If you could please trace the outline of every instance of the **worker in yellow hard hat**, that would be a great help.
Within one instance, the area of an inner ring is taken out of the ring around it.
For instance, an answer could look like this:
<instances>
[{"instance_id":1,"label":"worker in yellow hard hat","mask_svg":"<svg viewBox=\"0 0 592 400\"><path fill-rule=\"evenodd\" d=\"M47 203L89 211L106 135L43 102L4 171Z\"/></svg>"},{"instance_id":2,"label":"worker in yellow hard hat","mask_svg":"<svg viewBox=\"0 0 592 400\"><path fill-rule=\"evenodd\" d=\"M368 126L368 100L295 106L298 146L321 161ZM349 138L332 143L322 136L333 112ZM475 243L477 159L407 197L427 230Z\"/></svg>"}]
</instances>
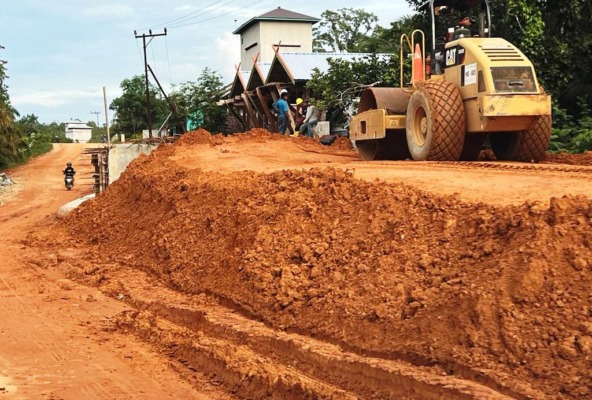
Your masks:
<instances>
[{"instance_id":1,"label":"worker in yellow hard hat","mask_svg":"<svg viewBox=\"0 0 592 400\"><path fill-rule=\"evenodd\" d=\"M307 103L301 98L297 98L296 101L296 117L295 132L298 132L305 118L307 109Z\"/></svg>"}]
</instances>

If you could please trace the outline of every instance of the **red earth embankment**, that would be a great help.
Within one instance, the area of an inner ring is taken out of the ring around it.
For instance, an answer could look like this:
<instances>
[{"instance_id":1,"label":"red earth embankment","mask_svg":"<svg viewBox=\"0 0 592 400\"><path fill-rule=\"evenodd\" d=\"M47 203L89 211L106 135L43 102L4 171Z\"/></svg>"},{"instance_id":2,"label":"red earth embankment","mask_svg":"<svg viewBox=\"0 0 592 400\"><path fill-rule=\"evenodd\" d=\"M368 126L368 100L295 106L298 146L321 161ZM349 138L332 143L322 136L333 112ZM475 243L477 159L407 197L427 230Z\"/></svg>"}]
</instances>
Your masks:
<instances>
[{"instance_id":1,"label":"red earth embankment","mask_svg":"<svg viewBox=\"0 0 592 400\"><path fill-rule=\"evenodd\" d=\"M130 165L122 177L95 201L87 202L68 219L70 233L94 249L92 262L108 262L147 272L173 288L186 293L208 293L276 329L298 332L339 344L358 353L408 361L416 365L439 365L451 375L492 381L524 395L531 387L553 398L586 398L592 395L592 291L592 201L583 195L551 199L549 207L536 203L502 207L460 201L458 197L429 194L412 186L358 180L346 171L331 168L277 171L263 174L250 171L208 171L185 168L171 159L180 146L195 146L199 158L199 146L227 139L209 137L203 131L187 135L174 145L164 145L149 156L143 156ZM264 133L254 132L228 140L262 140Z\"/></svg>"}]
</instances>

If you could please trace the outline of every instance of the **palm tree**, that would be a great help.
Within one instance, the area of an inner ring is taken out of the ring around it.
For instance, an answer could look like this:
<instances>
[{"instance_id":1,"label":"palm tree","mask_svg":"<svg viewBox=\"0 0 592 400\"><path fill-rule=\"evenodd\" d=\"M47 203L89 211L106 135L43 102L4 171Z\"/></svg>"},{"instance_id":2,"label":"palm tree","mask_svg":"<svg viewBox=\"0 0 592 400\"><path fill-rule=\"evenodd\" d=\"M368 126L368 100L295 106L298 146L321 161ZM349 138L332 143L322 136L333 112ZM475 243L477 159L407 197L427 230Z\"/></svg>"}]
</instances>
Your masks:
<instances>
[{"instance_id":1,"label":"palm tree","mask_svg":"<svg viewBox=\"0 0 592 400\"><path fill-rule=\"evenodd\" d=\"M0 104L0 165L14 158L18 153L18 148L21 142L21 137L14 123L14 110L8 104Z\"/></svg>"}]
</instances>

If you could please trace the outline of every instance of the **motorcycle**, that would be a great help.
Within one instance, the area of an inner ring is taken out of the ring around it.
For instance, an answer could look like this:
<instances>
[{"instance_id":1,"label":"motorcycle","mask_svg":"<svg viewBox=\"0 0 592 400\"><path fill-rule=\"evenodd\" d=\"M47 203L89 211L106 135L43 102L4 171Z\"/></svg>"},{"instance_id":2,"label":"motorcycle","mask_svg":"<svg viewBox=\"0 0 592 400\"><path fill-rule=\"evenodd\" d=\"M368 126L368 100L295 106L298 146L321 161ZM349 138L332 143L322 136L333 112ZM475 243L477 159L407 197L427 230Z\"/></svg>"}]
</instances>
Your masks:
<instances>
[{"instance_id":1,"label":"motorcycle","mask_svg":"<svg viewBox=\"0 0 592 400\"><path fill-rule=\"evenodd\" d=\"M74 184L74 177L71 175L66 175L65 180L65 186L67 190L71 190Z\"/></svg>"}]
</instances>

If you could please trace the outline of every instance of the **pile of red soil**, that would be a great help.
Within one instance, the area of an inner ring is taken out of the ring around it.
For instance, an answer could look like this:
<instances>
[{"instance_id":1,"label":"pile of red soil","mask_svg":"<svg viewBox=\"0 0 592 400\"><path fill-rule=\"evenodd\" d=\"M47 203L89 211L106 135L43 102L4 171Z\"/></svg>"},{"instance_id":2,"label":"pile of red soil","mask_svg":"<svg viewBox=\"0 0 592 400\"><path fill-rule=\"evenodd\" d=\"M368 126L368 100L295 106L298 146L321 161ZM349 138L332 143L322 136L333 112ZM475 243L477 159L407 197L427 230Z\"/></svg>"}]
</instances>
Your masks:
<instances>
[{"instance_id":1,"label":"pile of red soil","mask_svg":"<svg viewBox=\"0 0 592 400\"><path fill-rule=\"evenodd\" d=\"M180 146L184 145L207 144L211 144L213 136L207 131L203 129L199 129L195 131L186 132L185 134L181 135L179 139L175 143Z\"/></svg>"},{"instance_id":2,"label":"pile of red soil","mask_svg":"<svg viewBox=\"0 0 592 400\"><path fill-rule=\"evenodd\" d=\"M344 172L330 169L257 174L252 172L212 173L186 169L167 158L182 141L134 161L117 182L96 200L86 202L67 219L71 235L91 248L89 264L114 264L145 270L170 286L188 293L210 292L272 326L329 339L356 351L386 357L402 358L418 365L441 365L450 373L503 383L522 394L531 386L555 398L591 398L592 384L592 200L582 197L553 199L548 208L536 204L499 208L482 204L466 204L453 197L438 197L405 186L361 181Z\"/></svg>"},{"instance_id":3,"label":"pile of red soil","mask_svg":"<svg viewBox=\"0 0 592 400\"><path fill-rule=\"evenodd\" d=\"M244 133L236 134L239 139L244 140L252 140L256 138L265 139L271 139L286 138L285 136L277 133L273 133L265 129L261 128L254 128Z\"/></svg>"},{"instance_id":4,"label":"pile of red soil","mask_svg":"<svg viewBox=\"0 0 592 400\"><path fill-rule=\"evenodd\" d=\"M339 136L331 145L331 147L338 150L349 151L354 151L354 149L351 140L346 137Z\"/></svg>"},{"instance_id":5,"label":"pile of red soil","mask_svg":"<svg viewBox=\"0 0 592 400\"><path fill-rule=\"evenodd\" d=\"M554 154L547 153L545 161L547 162L577 165L592 165L592 151L588 151L584 153L576 154L563 152Z\"/></svg>"},{"instance_id":6,"label":"pile of red soil","mask_svg":"<svg viewBox=\"0 0 592 400\"><path fill-rule=\"evenodd\" d=\"M175 144L181 146L185 145L208 144L212 146L217 146L236 141L247 141L263 143L272 140L281 140L292 141L301 148L311 152L344 156L359 157L358 152L354 149L351 141L345 137L338 137L333 144L329 146L323 145L316 139L300 136L294 138L274 133L262 128L254 128L246 132L225 136L221 134L213 135L202 129L185 133Z\"/></svg>"}]
</instances>

